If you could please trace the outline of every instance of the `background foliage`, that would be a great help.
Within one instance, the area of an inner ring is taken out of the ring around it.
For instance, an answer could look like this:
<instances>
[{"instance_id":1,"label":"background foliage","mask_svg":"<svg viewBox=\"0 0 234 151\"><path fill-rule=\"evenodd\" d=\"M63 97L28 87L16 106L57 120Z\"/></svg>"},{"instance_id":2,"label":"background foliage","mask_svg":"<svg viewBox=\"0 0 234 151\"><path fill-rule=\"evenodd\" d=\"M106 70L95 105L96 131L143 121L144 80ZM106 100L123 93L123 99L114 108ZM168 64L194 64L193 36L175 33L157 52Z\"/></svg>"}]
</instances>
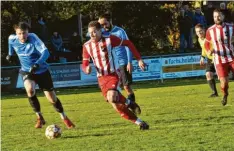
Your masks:
<instances>
[{"instance_id":1,"label":"background foliage","mask_svg":"<svg viewBox=\"0 0 234 151\"><path fill-rule=\"evenodd\" d=\"M171 2L167 1L140 1L136 2L126 1L79 1L81 2L73 1L16 1L3 1L1 4L1 50L2 50L1 57L5 57L7 53L7 40L9 35L14 32L12 27L14 23L24 20L30 23L33 28L37 20L38 16L42 16L46 19L47 23L57 23L49 28L59 27L60 25L62 29L64 24L59 23L67 20L80 13L82 14L83 30L83 38L87 31L87 25L90 20L95 20L101 14L107 11L111 12L113 17L113 23L124 28L126 30L129 37L134 43L143 55L155 55L163 53L174 53L172 46L178 49L179 43L179 34L177 20L178 13L183 1L175 1ZM228 2L228 8L234 11L234 2ZM200 2L189 2L190 7L194 7Z\"/></svg>"}]
</instances>

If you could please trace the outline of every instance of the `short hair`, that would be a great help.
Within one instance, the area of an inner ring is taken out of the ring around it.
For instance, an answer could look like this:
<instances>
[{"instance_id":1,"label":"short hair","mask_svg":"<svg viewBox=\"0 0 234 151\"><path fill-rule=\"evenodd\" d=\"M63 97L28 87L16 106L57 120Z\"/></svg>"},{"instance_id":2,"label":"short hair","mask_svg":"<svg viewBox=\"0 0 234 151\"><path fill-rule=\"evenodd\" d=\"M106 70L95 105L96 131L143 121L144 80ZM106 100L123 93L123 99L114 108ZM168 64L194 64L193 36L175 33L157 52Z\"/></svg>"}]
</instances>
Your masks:
<instances>
[{"instance_id":1,"label":"short hair","mask_svg":"<svg viewBox=\"0 0 234 151\"><path fill-rule=\"evenodd\" d=\"M219 9L215 9L213 12L221 13L223 12Z\"/></svg>"},{"instance_id":2,"label":"short hair","mask_svg":"<svg viewBox=\"0 0 234 151\"><path fill-rule=\"evenodd\" d=\"M27 30L31 29L30 28L30 25L28 23L24 22L19 22L19 23L14 25L13 27L16 31L16 29L20 29L24 31Z\"/></svg>"},{"instance_id":3,"label":"short hair","mask_svg":"<svg viewBox=\"0 0 234 151\"><path fill-rule=\"evenodd\" d=\"M98 21L92 21L88 24L88 28L92 27L96 27L96 29L100 30L102 28L101 25Z\"/></svg>"},{"instance_id":4,"label":"short hair","mask_svg":"<svg viewBox=\"0 0 234 151\"><path fill-rule=\"evenodd\" d=\"M105 18L107 21L111 21L111 17L112 18L110 13L105 13L101 15L100 14L99 19Z\"/></svg>"},{"instance_id":5,"label":"short hair","mask_svg":"<svg viewBox=\"0 0 234 151\"><path fill-rule=\"evenodd\" d=\"M196 25L195 24L195 29L198 28L205 29L203 25L199 23Z\"/></svg>"}]
</instances>

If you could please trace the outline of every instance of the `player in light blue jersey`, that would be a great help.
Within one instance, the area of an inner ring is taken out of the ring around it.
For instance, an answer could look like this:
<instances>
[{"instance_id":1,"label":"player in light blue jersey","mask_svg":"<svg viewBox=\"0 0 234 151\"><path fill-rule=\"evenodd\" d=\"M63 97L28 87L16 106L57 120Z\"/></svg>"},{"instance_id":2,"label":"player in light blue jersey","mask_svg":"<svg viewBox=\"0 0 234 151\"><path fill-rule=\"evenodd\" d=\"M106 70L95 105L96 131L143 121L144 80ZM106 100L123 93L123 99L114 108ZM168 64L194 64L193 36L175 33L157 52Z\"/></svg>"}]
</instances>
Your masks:
<instances>
[{"instance_id":1,"label":"player in light blue jersey","mask_svg":"<svg viewBox=\"0 0 234 151\"><path fill-rule=\"evenodd\" d=\"M17 54L20 61L21 66L20 73L22 76L27 95L28 95L29 102L35 112L37 116L37 122L34 128L41 128L46 123L41 113L40 104L36 95L35 88L36 84L43 90L46 97L53 105L57 112L59 112L65 124L69 128L73 128L75 126L64 113L63 107L60 101L57 97L54 90L52 78L50 73L48 69L48 65L46 62L49 56L48 50L42 41L38 37L35 33L28 33L29 29L29 25L24 22L19 22L18 24L14 25L14 29L17 35L10 35L8 40L9 50L8 56L6 58L9 62L14 52Z\"/></svg>"},{"instance_id":2,"label":"player in light blue jersey","mask_svg":"<svg viewBox=\"0 0 234 151\"><path fill-rule=\"evenodd\" d=\"M120 81L128 95L128 99L133 102L135 102L135 95L130 85L132 84L132 69L133 71L132 62L132 54L128 47L122 46L118 46L120 47L115 47L114 50L117 56L117 60L115 60L116 64L116 68L119 69L120 73ZM100 16L98 20L105 32L107 32L112 35L114 35L118 37L123 40L128 40L128 37L125 31L121 28L113 25L111 19L111 15L107 13L104 13L106 14ZM137 114L140 114L141 112L140 108L139 106L138 110L135 110ZM107 34L105 33L103 32L103 34Z\"/></svg>"}]
</instances>

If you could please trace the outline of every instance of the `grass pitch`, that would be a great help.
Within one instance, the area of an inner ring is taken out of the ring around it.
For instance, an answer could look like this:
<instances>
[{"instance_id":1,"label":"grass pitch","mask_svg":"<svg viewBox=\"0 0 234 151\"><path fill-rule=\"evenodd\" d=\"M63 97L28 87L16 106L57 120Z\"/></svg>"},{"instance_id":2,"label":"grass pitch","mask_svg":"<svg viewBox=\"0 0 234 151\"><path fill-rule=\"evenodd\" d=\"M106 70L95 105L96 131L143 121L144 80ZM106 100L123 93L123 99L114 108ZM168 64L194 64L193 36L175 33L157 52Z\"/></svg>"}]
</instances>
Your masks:
<instances>
[{"instance_id":1,"label":"grass pitch","mask_svg":"<svg viewBox=\"0 0 234 151\"><path fill-rule=\"evenodd\" d=\"M138 117L148 122L150 126L150 130L146 131L140 131L139 127L121 118L103 98L98 88L93 87L89 88L57 89L57 94L64 106L66 113L69 117L76 125L75 129L68 130L62 122L59 116L40 91L37 95L40 101L42 112L47 123L42 129L34 129L36 118L29 104L25 93L14 94L2 94L1 107L1 150L4 151L90 151L98 150L105 151L143 151L198 151L208 150L215 151L234 151L234 82L230 82L229 89L230 93L227 106L223 107L221 103L222 96L218 82L217 86L220 96L216 98L207 98L211 94L209 87L204 79L186 80L172 80L166 81L162 84L156 81L152 81L141 83L135 83L133 87L136 95L136 99L142 110L142 114ZM44 134L46 127L52 124L58 124L63 130L62 137L54 140L48 140Z\"/></svg>"}]
</instances>

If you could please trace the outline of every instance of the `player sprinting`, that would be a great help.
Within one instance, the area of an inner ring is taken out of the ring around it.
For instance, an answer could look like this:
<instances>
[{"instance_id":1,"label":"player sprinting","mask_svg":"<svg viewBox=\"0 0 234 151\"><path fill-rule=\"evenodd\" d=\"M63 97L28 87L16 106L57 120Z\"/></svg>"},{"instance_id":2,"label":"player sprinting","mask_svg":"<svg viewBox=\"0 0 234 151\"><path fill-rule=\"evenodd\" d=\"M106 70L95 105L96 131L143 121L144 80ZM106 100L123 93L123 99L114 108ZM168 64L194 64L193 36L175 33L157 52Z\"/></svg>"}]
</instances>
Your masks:
<instances>
[{"instance_id":1,"label":"player sprinting","mask_svg":"<svg viewBox=\"0 0 234 151\"><path fill-rule=\"evenodd\" d=\"M116 72L115 63L114 61L116 56L115 52L112 48L117 46L124 45L128 46L131 50L138 61L140 67L143 71L145 65L134 45L128 40L122 40L117 37L112 35L104 37L102 34L101 29L102 27L98 21L91 21L88 26L88 31L90 35L91 39L83 45L83 55L82 70L87 74L91 74L91 68L89 64L90 58L92 59L97 71L98 82L101 89L103 95L106 99L121 116L126 119L131 121L136 124L139 125L141 130L149 129L149 125L145 122L140 119L131 111L127 107L131 102L122 95L117 89L119 78Z\"/></svg>"},{"instance_id":2,"label":"player sprinting","mask_svg":"<svg viewBox=\"0 0 234 151\"><path fill-rule=\"evenodd\" d=\"M135 95L131 87L132 81L132 69L133 71L132 62L132 54L128 47L124 46L119 46L112 49L117 52L116 53L117 58L116 56L117 61L116 64L116 68L118 68L120 75L121 85L122 83L123 87L127 93L128 97L128 99L134 102L135 102ZM123 40L128 40L128 37L125 31L121 28L113 25L111 19L111 15L107 13L104 14L100 16L98 21L101 25L105 32L107 32ZM141 114L141 110L139 106L133 111L137 114ZM131 106L128 107L131 109Z\"/></svg>"},{"instance_id":3,"label":"player sprinting","mask_svg":"<svg viewBox=\"0 0 234 151\"><path fill-rule=\"evenodd\" d=\"M217 97L218 95L216 87L216 83L214 77L215 71L216 73L215 67L213 61L213 56L208 54L207 55L206 49L204 45L205 41L206 41L205 36L205 31L204 27L200 24L197 24L195 27L195 31L198 37L198 41L202 49L202 51L200 61L200 65L204 65L205 63L205 59L207 59L206 68L206 78L209 85L212 91L212 94L208 97Z\"/></svg>"},{"instance_id":4,"label":"player sprinting","mask_svg":"<svg viewBox=\"0 0 234 151\"><path fill-rule=\"evenodd\" d=\"M233 46L231 41L234 35L234 25L224 22L223 23L224 17L224 16L220 10L216 9L213 13L213 16L215 24L208 29L206 33L206 38L205 45L206 49L209 54L214 54L214 63L216 67L216 71L219 77L221 86L221 89L224 95L222 100L222 104L225 106L227 103L227 99L229 94L228 91L228 74L231 70L234 74L234 53ZM213 49L211 49L210 44L211 43L213 47Z\"/></svg>"},{"instance_id":5,"label":"player sprinting","mask_svg":"<svg viewBox=\"0 0 234 151\"><path fill-rule=\"evenodd\" d=\"M22 76L24 82L24 86L29 100L29 102L35 112L37 116L37 122L34 128L41 128L46 123L42 115L39 102L37 97L35 88L36 84L43 90L46 97L49 101L54 107L56 111L60 114L62 119L67 127L72 128L76 126L69 120L69 118L65 115L63 107L60 101L57 97L55 93L52 80L51 75L48 69L48 65L46 62L49 56L48 50L42 41L38 37L35 33L29 33L29 28L30 28L28 24L24 22L19 22L18 24L14 25L14 29L17 35L10 35L8 42L9 46L9 50L8 55L6 59L10 62L11 57L15 51L20 61L21 66L20 73Z\"/></svg>"}]
</instances>

